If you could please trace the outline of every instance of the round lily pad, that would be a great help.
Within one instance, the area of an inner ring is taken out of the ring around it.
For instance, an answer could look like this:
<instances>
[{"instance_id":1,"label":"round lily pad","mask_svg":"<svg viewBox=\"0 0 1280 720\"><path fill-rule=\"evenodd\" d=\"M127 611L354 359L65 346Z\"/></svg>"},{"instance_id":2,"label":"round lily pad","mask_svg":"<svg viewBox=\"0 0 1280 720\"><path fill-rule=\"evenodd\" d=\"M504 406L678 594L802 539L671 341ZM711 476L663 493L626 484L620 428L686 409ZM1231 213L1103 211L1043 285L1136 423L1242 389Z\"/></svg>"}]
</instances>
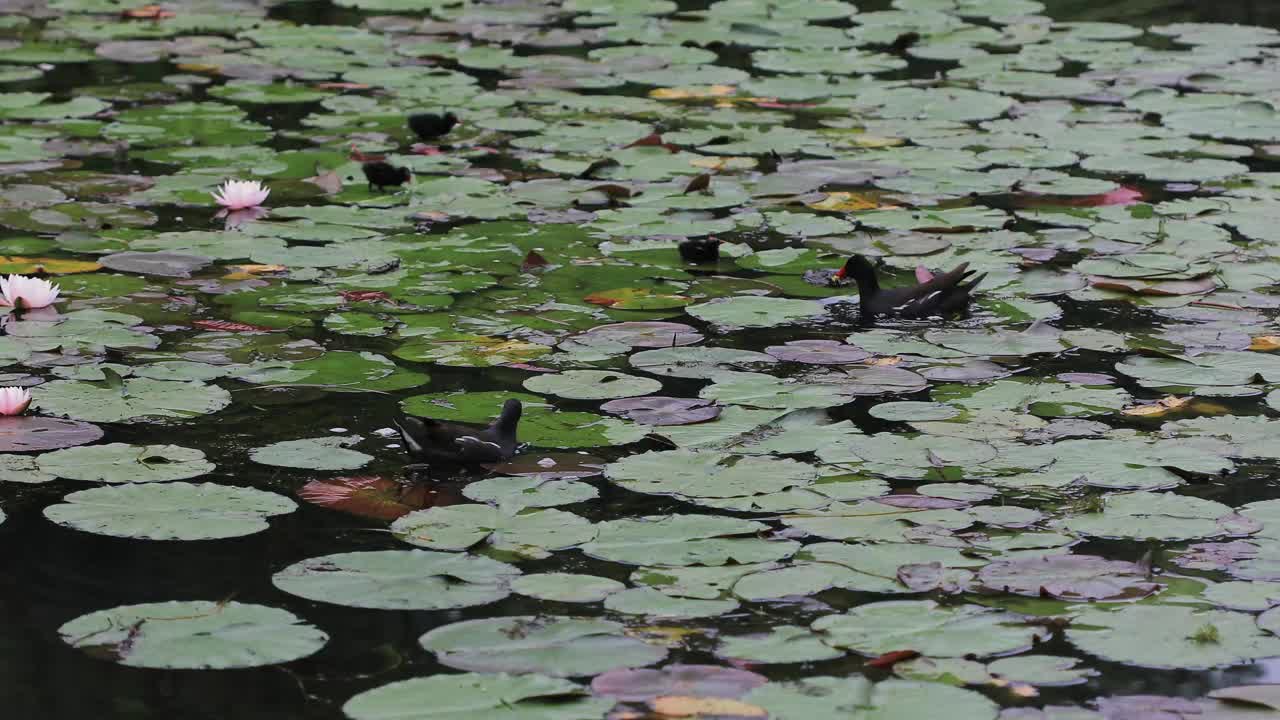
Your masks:
<instances>
[{"instance_id":1,"label":"round lily pad","mask_svg":"<svg viewBox=\"0 0 1280 720\"><path fill-rule=\"evenodd\" d=\"M95 442L103 436L103 430L93 424L71 420L33 416L0 417L0 452L28 452L61 449Z\"/></svg>"},{"instance_id":2,"label":"round lily pad","mask_svg":"<svg viewBox=\"0 0 1280 720\"><path fill-rule=\"evenodd\" d=\"M44 454L38 457L37 462L43 472L67 479L114 483L145 483L193 478L213 471L216 465L207 461L203 451L171 445L154 445L142 446L119 443L69 448Z\"/></svg>"},{"instance_id":3,"label":"round lily pad","mask_svg":"<svg viewBox=\"0 0 1280 720\"><path fill-rule=\"evenodd\" d=\"M827 365L845 364L858 362L873 356L869 351L834 340L795 340L782 345L770 346L765 349L767 353L781 360L808 364Z\"/></svg>"},{"instance_id":4,"label":"round lily pad","mask_svg":"<svg viewBox=\"0 0 1280 720\"><path fill-rule=\"evenodd\" d=\"M721 408L708 400L649 396L651 397L625 398L611 401L601 405L601 410L622 416L628 419L642 424L659 426L684 425L710 421L720 416Z\"/></svg>"},{"instance_id":5,"label":"round lily pad","mask_svg":"<svg viewBox=\"0 0 1280 720\"><path fill-rule=\"evenodd\" d=\"M291 499L260 490L207 483L197 484L175 482L162 484L135 484L87 489L68 494L61 503L48 506L44 511L45 516L58 524L94 534L152 540L204 540L244 536L267 529L269 517L293 512L297 506Z\"/></svg>"},{"instance_id":6,"label":"round lily pad","mask_svg":"<svg viewBox=\"0 0 1280 720\"><path fill-rule=\"evenodd\" d=\"M610 595L625 589L626 585L615 580L598 576L556 572L525 575L510 583L512 590L522 595L555 602L588 603L601 601Z\"/></svg>"},{"instance_id":7,"label":"round lily pad","mask_svg":"<svg viewBox=\"0 0 1280 720\"><path fill-rule=\"evenodd\" d=\"M622 624L605 620L523 616L463 621L439 627L423 635L419 640L423 647L433 652L442 664L465 670L489 672L532 672L561 677L594 675L618 668L645 666L662 660L667 654L665 649L625 635Z\"/></svg>"},{"instance_id":8,"label":"round lily pad","mask_svg":"<svg viewBox=\"0 0 1280 720\"><path fill-rule=\"evenodd\" d=\"M487 558L443 552L387 550L382 551L343 553L302 560L273 575L273 582L280 590L312 600L362 608L414 610L436 610L481 605L504 598L510 593L509 582L521 573L513 566Z\"/></svg>"},{"instance_id":9,"label":"round lily pad","mask_svg":"<svg viewBox=\"0 0 1280 720\"><path fill-rule=\"evenodd\" d=\"M994 562L979 571L978 578L987 589L1034 597L1048 596L1063 600L1084 601L1116 601L1137 599L1155 593L1162 586L1148 580L1148 573L1137 564L1085 555L1049 555L1043 557Z\"/></svg>"},{"instance_id":10,"label":"round lily pad","mask_svg":"<svg viewBox=\"0 0 1280 720\"><path fill-rule=\"evenodd\" d=\"M650 394L661 389L663 383L653 379L613 372L594 370L570 370L563 373L540 375L529 378L524 383L524 387L530 391L581 400L594 400L624 398Z\"/></svg>"},{"instance_id":11,"label":"round lily pad","mask_svg":"<svg viewBox=\"0 0 1280 720\"><path fill-rule=\"evenodd\" d=\"M700 341L704 338L696 329L688 325L678 323L634 321L597 326L579 335L580 338L592 340L605 340L624 344L633 347L662 348L690 345Z\"/></svg>"},{"instance_id":12,"label":"round lily pad","mask_svg":"<svg viewBox=\"0 0 1280 720\"><path fill-rule=\"evenodd\" d=\"M352 720L389 720L393 718L421 718L425 720L461 720L473 718L536 718L548 720L598 720L615 704L611 699L585 697L585 688L566 680L533 674L511 675L504 673L466 674L440 674L395 682L360 693L343 704L343 713Z\"/></svg>"},{"instance_id":13,"label":"round lily pad","mask_svg":"<svg viewBox=\"0 0 1280 720\"><path fill-rule=\"evenodd\" d=\"M255 449L249 454L252 460L261 464L292 468L322 470L348 470L362 467L373 459L371 456L343 447L360 441L360 437L356 436L345 437L333 436L281 442Z\"/></svg>"},{"instance_id":14,"label":"round lily pad","mask_svg":"<svg viewBox=\"0 0 1280 720\"><path fill-rule=\"evenodd\" d=\"M1086 608L1076 615L1066 633L1066 638L1080 650L1110 661L1145 667L1173 669L1203 669L1248 663L1257 659L1280 655L1280 638L1263 630L1250 614L1223 610L1199 610L1186 606L1132 605L1118 609Z\"/></svg>"},{"instance_id":15,"label":"round lily pad","mask_svg":"<svg viewBox=\"0 0 1280 720\"><path fill-rule=\"evenodd\" d=\"M197 382L179 382L156 380L145 378L124 379L121 387L67 380L55 380L33 389L34 404L43 412L91 422L154 422L162 418L188 419L215 412L232 403L230 393L222 388Z\"/></svg>"},{"instance_id":16,"label":"round lily pad","mask_svg":"<svg viewBox=\"0 0 1280 720\"><path fill-rule=\"evenodd\" d=\"M127 666L160 669L223 669L257 667L293 661L314 654L326 644L329 635L284 610L232 601L171 601L117 607L84 615L62 625L58 631L65 642L94 656Z\"/></svg>"},{"instance_id":17,"label":"round lily pad","mask_svg":"<svg viewBox=\"0 0 1280 720\"><path fill-rule=\"evenodd\" d=\"M870 603L856 607L843 614L823 617L813 623L812 628L822 634L824 641L833 646L849 649L871 657L898 650L911 649L925 655L940 657L985 656L1005 654L1027 649L1048 635L1044 629L1026 624L1020 616L973 605L942 606L929 600L911 601L904 600Z\"/></svg>"}]
</instances>

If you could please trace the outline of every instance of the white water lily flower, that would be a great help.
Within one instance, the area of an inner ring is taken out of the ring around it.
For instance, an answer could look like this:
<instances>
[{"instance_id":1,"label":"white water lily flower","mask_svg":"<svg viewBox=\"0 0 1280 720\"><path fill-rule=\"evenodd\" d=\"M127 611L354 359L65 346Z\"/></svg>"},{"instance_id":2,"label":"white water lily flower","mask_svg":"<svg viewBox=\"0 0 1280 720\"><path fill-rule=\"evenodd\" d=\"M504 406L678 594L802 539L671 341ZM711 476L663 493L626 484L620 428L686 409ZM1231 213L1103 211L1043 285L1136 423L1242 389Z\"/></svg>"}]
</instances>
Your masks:
<instances>
[{"instance_id":1,"label":"white water lily flower","mask_svg":"<svg viewBox=\"0 0 1280 720\"><path fill-rule=\"evenodd\" d=\"M23 276L14 274L6 278L0 277L0 305L10 306L20 309L33 309L46 307L54 303L58 297L60 290L58 286L44 279Z\"/></svg>"},{"instance_id":2,"label":"white water lily flower","mask_svg":"<svg viewBox=\"0 0 1280 720\"><path fill-rule=\"evenodd\" d=\"M0 415L9 416L19 415L27 409L32 399L28 390L20 387L2 387L0 391Z\"/></svg>"},{"instance_id":3,"label":"white water lily flower","mask_svg":"<svg viewBox=\"0 0 1280 720\"><path fill-rule=\"evenodd\" d=\"M248 181L228 180L212 194L216 202L229 210L241 210L258 206L268 198L270 190L263 186L261 182L256 180Z\"/></svg>"}]
</instances>

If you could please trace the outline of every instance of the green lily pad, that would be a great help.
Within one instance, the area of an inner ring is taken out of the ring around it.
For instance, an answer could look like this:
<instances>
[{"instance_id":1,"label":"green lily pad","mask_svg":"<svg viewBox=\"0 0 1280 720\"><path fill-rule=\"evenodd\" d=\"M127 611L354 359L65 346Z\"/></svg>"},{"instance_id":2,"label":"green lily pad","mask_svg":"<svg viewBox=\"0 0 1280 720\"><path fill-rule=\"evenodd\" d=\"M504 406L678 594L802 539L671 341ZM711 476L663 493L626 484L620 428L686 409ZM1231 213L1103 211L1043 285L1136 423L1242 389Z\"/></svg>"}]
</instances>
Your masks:
<instances>
[{"instance_id":1,"label":"green lily pad","mask_svg":"<svg viewBox=\"0 0 1280 720\"><path fill-rule=\"evenodd\" d=\"M599 619L545 618L530 616L517 616L458 622L437 628L423 635L418 641L443 664L463 670L490 672L532 672L561 677L594 675L618 668L639 667L661 661L666 655L666 649L622 634L622 624Z\"/></svg>"},{"instance_id":2,"label":"green lily pad","mask_svg":"<svg viewBox=\"0 0 1280 720\"><path fill-rule=\"evenodd\" d=\"M111 536L153 540L204 540L243 536L268 529L267 517L291 513L297 506L292 500L259 490L218 485L176 482L158 485L129 485L94 488L69 494L62 503L45 508L45 516L58 524L87 532Z\"/></svg>"},{"instance_id":3,"label":"green lily pad","mask_svg":"<svg viewBox=\"0 0 1280 720\"><path fill-rule=\"evenodd\" d=\"M126 666L159 669L223 669L256 667L288 662L309 656L323 648L329 636L285 610L231 601L171 601L117 607L84 615L66 623L58 629L62 639L70 645L91 654Z\"/></svg>"}]
</instances>

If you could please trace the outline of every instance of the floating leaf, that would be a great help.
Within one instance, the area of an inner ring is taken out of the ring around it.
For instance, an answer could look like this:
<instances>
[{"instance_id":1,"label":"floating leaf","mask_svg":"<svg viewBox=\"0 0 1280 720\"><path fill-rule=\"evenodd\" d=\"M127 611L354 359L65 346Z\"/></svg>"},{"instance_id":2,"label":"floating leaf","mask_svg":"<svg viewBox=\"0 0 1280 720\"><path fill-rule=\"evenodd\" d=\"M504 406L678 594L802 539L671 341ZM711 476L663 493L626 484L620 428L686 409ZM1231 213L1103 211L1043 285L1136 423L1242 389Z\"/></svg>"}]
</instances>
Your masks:
<instances>
[{"instance_id":1,"label":"floating leaf","mask_svg":"<svg viewBox=\"0 0 1280 720\"><path fill-rule=\"evenodd\" d=\"M328 635L286 611L270 607L234 602L190 601L182 602L172 601L123 606L84 615L61 626L58 631L65 642L88 653L126 666L161 669L223 669L256 667L293 661L314 654L326 644Z\"/></svg>"}]
</instances>

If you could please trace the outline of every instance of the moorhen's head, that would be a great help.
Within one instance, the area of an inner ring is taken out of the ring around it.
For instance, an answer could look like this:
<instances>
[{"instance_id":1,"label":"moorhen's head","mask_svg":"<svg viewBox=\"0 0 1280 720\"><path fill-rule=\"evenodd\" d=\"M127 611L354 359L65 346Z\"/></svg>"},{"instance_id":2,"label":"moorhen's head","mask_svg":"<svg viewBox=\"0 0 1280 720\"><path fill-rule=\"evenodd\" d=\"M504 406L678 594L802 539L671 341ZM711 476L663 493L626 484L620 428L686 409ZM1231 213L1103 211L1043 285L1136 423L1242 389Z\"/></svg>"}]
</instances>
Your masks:
<instances>
[{"instance_id":1,"label":"moorhen's head","mask_svg":"<svg viewBox=\"0 0 1280 720\"><path fill-rule=\"evenodd\" d=\"M513 432L522 414L522 404L520 400L514 399L508 399L504 403L498 419L495 424L503 431L508 432Z\"/></svg>"},{"instance_id":2,"label":"moorhen's head","mask_svg":"<svg viewBox=\"0 0 1280 720\"><path fill-rule=\"evenodd\" d=\"M853 254L833 276L834 280L845 280L851 278L860 284L865 281L877 284L875 266L865 257L859 254Z\"/></svg>"}]
</instances>

